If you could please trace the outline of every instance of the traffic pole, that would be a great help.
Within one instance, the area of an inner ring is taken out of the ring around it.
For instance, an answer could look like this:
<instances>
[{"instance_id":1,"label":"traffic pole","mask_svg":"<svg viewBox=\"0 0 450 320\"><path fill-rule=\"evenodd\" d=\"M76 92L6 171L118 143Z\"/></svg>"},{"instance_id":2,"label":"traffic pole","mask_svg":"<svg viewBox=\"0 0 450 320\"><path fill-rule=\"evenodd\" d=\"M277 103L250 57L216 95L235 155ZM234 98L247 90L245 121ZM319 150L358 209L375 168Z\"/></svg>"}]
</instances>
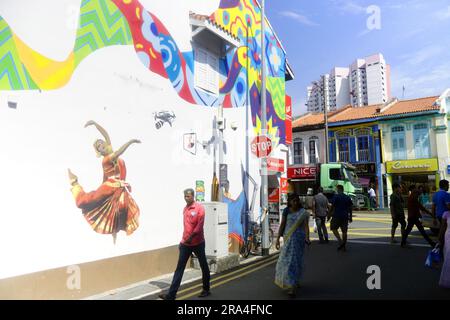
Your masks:
<instances>
[{"instance_id":1,"label":"traffic pole","mask_svg":"<svg viewBox=\"0 0 450 320\"><path fill-rule=\"evenodd\" d=\"M262 256L266 256L269 255L269 232L268 209L268 192L267 159L267 154L264 153L261 159L261 215L262 245ZM261 100L261 132L262 136L267 136L267 125L266 102L266 79L265 48L265 0L261 0L261 19L262 23L261 32Z\"/></svg>"}]
</instances>

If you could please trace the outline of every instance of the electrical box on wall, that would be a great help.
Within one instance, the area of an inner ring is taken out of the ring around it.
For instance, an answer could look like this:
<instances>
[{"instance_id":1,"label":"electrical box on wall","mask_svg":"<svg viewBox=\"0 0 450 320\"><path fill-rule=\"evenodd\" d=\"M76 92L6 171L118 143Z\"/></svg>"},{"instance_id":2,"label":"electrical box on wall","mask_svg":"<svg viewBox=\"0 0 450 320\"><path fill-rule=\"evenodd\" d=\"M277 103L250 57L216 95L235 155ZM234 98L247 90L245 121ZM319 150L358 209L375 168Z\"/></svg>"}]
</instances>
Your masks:
<instances>
[{"instance_id":1,"label":"electrical box on wall","mask_svg":"<svg viewBox=\"0 0 450 320\"><path fill-rule=\"evenodd\" d=\"M216 202L207 202L203 204L205 211L204 234L205 238L205 250L207 258L219 258L228 255L228 207L226 203Z\"/></svg>"}]
</instances>

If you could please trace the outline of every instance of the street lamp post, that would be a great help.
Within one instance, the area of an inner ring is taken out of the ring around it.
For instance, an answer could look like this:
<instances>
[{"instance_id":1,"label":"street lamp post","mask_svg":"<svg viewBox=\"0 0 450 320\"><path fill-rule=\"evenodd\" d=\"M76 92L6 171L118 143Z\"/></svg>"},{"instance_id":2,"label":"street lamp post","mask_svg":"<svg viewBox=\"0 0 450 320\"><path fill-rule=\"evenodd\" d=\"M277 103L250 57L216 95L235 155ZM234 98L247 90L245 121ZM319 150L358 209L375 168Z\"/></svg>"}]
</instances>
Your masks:
<instances>
[{"instance_id":1,"label":"street lamp post","mask_svg":"<svg viewBox=\"0 0 450 320\"><path fill-rule=\"evenodd\" d=\"M269 222L267 218L268 206L268 187L267 164L267 156L263 155L261 159L261 196L262 238L262 255L266 257L269 253ZM266 73L265 56L264 52L265 48L265 0L261 0L261 20L262 24L261 31L261 92L261 134L265 137L267 134L267 125L266 102Z\"/></svg>"},{"instance_id":2,"label":"street lamp post","mask_svg":"<svg viewBox=\"0 0 450 320\"><path fill-rule=\"evenodd\" d=\"M325 163L327 164L329 161L329 150L328 131L328 113L325 96L326 92L325 91L325 82L326 80L324 76L323 85L323 92L324 110L324 114L325 134Z\"/></svg>"}]
</instances>

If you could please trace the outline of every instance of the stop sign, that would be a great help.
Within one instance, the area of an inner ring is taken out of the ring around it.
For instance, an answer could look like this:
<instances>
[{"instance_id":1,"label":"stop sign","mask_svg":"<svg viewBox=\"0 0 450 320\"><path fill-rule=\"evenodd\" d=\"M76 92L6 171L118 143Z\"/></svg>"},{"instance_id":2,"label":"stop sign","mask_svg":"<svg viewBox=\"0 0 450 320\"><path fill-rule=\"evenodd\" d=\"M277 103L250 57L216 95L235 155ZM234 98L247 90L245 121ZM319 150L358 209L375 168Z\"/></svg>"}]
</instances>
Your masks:
<instances>
[{"instance_id":1,"label":"stop sign","mask_svg":"<svg viewBox=\"0 0 450 320\"><path fill-rule=\"evenodd\" d=\"M266 136L257 136L252 140L251 145L251 149L252 153L256 155L259 158L267 156L271 153L272 149L272 143L270 139Z\"/></svg>"}]
</instances>

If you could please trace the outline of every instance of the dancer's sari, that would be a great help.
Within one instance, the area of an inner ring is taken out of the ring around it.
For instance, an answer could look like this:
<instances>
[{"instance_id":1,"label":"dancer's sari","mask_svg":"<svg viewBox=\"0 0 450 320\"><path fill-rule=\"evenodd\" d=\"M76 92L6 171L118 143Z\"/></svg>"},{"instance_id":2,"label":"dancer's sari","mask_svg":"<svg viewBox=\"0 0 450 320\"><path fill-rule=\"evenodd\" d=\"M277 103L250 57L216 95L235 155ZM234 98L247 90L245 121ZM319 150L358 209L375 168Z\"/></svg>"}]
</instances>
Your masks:
<instances>
[{"instance_id":1,"label":"dancer's sari","mask_svg":"<svg viewBox=\"0 0 450 320\"><path fill-rule=\"evenodd\" d=\"M81 186L77 183L72 189L72 193L76 202L77 207L81 209L84 216L95 232L103 234L114 234L121 230L125 231L129 235L135 231L139 225L138 221L140 212L138 207L131 195L131 186L125 181L126 175L126 168L123 160L112 161L110 156L106 156L103 160L104 181L97 190L90 192L85 192Z\"/></svg>"},{"instance_id":2,"label":"dancer's sari","mask_svg":"<svg viewBox=\"0 0 450 320\"><path fill-rule=\"evenodd\" d=\"M284 243L281 249L276 267L275 284L284 289L292 289L299 285L303 270L303 259L306 236L304 225L308 220L308 212L303 208L294 213L288 213L286 220L285 234L283 237Z\"/></svg>"}]
</instances>

